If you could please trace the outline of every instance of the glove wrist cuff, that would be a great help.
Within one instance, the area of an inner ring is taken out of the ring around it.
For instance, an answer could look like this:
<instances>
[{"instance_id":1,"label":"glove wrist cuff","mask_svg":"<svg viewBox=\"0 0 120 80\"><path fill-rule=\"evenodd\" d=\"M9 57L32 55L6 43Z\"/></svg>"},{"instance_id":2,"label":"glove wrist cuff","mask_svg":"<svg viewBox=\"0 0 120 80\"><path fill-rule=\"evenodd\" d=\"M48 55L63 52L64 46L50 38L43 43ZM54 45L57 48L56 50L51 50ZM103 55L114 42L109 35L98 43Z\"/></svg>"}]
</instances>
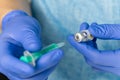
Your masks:
<instances>
[{"instance_id":1,"label":"glove wrist cuff","mask_svg":"<svg viewBox=\"0 0 120 80\"><path fill-rule=\"evenodd\" d=\"M21 16L27 16L29 15L25 12L21 10L14 10L10 12L5 15L2 20L2 26L3 26L9 21L12 19L14 18L12 17Z\"/></svg>"}]
</instances>

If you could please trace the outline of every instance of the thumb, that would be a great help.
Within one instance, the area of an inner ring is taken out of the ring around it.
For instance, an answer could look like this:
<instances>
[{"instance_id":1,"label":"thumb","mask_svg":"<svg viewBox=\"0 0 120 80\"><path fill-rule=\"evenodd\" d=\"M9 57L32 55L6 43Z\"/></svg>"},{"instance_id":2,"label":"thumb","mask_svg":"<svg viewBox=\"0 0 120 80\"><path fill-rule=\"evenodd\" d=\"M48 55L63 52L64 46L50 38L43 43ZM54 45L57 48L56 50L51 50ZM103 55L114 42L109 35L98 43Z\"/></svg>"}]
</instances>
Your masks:
<instances>
[{"instance_id":1,"label":"thumb","mask_svg":"<svg viewBox=\"0 0 120 80\"><path fill-rule=\"evenodd\" d=\"M36 33L33 31L28 31L30 32L26 31L25 35L21 43L22 43L22 44L24 48L25 49L29 51L33 51L31 52L36 51L37 51L41 49L41 42L40 35Z\"/></svg>"},{"instance_id":2,"label":"thumb","mask_svg":"<svg viewBox=\"0 0 120 80\"><path fill-rule=\"evenodd\" d=\"M102 24L92 23L88 30L89 30L92 35L97 38L104 39L120 39L119 32L120 34L120 24Z\"/></svg>"},{"instance_id":3,"label":"thumb","mask_svg":"<svg viewBox=\"0 0 120 80\"><path fill-rule=\"evenodd\" d=\"M79 43L75 41L73 36L71 34L68 38L69 43L77 50L84 56L88 58L89 60L93 61L97 58L98 54L96 53L100 52L94 47L85 43Z\"/></svg>"}]
</instances>

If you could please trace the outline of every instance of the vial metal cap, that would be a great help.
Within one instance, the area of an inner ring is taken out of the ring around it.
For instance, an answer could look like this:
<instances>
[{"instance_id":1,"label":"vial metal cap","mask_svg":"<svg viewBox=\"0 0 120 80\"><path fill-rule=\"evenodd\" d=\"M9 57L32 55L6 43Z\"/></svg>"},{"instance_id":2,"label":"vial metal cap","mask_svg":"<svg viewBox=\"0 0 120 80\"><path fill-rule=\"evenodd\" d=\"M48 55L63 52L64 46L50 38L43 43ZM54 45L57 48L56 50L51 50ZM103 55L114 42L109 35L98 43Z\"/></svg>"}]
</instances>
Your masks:
<instances>
[{"instance_id":1,"label":"vial metal cap","mask_svg":"<svg viewBox=\"0 0 120 80\"><path fill-rule=\"evenodd\" d=\"M82 31L75 34L74 36L76 41L79 42L84 42L89 41L94 39L94 38L90 33L88 30L82 30Z\"/></svg>"},{"instance_id":2,"label":"vial metal cap","mask_svg":"<svg viewBox=\"0 0 120 80\"><path fill-rule=\"evenodd\" d=\"M79 42L81 42L83 38L81 34L80 33L76 33L74 36L76 41Z\"/></svg>"}]
</instances>

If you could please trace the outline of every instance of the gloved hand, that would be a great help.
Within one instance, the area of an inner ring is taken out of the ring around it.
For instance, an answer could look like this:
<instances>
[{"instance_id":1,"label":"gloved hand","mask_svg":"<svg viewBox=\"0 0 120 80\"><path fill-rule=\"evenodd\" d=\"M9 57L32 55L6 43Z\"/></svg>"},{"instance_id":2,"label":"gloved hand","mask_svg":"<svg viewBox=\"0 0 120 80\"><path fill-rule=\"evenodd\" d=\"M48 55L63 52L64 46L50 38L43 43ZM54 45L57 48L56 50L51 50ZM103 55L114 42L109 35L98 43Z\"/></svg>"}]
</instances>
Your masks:
<instances>
[{"instance_id":1,"label":"gloved hand","mask_svg":"<svg viewBox=\"0 0 120 80\"><path fill-rule=\"evenodd\" d=\"M30 51L31 52L39 51L41 48L40 28L40 26L37 21L33 18L29 16L24 12L23 11L15 10L6 15L4 19L3 18L2 27L2 32L0 36L0 72L4 74L11 80L47 80L47 79L49 75L54 69L55 67L58 63L62 57L63 54L61 50L55 50L48 53L42 56L36 63L36 67L34 67L31 65L26 63L19 60L20 56L23 55L23 51L26 50Z\"/></svg>"},{"instance_id":2,"label":"gloved hand","mask_svg":"<svg viewBox=\"0 0 120 80\"><path fill-rule=\"evenodd\" d=\"M77 49L85 58L86 62L94 68L97 69L105 71L114 73L120 75L120 49L116 50L108 50L102 51L104 50L98 50L97 47L96 42L96 38L97 38L102 39L108 39L119 40L120 38L120 34L119 36L120 30L120 24L100 24L94 23L90 25L86 24L88 23L85 23L81 24L80 30L84 30L86 29L90 31L90 32L95 38L93 41L91 41L79 43L75 41L73 35L69 36L69 38L68 39L72 46L74 46L76 50Z\"/></svg>"}]
</instances>

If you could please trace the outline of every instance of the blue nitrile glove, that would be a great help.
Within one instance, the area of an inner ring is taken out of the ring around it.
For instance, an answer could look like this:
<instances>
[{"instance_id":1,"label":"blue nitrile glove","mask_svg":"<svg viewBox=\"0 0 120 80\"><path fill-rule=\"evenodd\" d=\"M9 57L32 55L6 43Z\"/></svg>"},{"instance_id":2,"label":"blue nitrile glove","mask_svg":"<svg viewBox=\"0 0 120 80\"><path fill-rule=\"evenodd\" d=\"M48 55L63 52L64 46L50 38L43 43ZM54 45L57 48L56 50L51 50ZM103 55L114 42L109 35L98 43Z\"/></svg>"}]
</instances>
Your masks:
<instances>
[{"instance_id":1,"label":"blue nitrile glove","mask_svg":"<svg viewBox=\"0 0 120 80\"><path fill-rule=\"evenodd\" d=\"M31 65L26 63L19 60L20 56L23 55L23 51L26 50L27 50L31 52L39 51L41 48L41 42L40 33L41 35L40 27L37 21L38 20L36 20L30 16L28 16L25 12L17 10L15 10L6 15L3 20L2 25L2 32L0 36L0 72L4 74L11 80L47 80L47 78L52 71L53 71L55 67L58 63L63 55L61 50L56 50L52 51L47 54L43 55L36 63L36 67L34 67Z\"/></svg>"},{"instance_id":2,"label":"blue nitrile glove","mask_svg":"<svg viewBox=\"0 0 120 80\"><path fill-rule=\"evenodd\" d=\"M103 50L98 50L96 44L95 39L92 41L79 43L75 41L73 36L71 34L68 39L72 46L74 46L85 58L87 63L93 67L94 68L101 70L110 72L120 75L120 49L116 50L109 50L101 51ZM116 40L115 39L119 40L120 38L120 24L100 24L94 23L89 26L87 23L83 23L80 28L80 30L84 30L85 29L89 30L92 35L96 38L105 39L112 39Z\"/></svg>"}]
</instances>

